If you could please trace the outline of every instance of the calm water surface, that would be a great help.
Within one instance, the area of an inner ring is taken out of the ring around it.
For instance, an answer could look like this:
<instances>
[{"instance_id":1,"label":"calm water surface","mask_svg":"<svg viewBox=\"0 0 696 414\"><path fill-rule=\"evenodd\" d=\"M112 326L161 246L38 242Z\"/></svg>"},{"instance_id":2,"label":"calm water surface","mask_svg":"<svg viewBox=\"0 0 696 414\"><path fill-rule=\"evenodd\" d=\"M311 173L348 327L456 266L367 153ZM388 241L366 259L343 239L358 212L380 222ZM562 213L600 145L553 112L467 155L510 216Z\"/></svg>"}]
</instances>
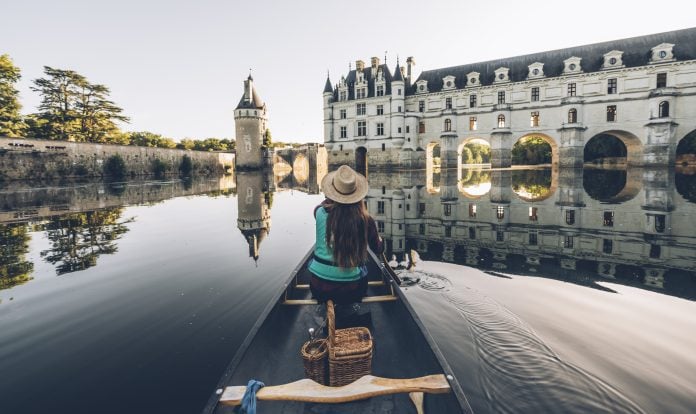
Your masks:
<instances>
[{"instance_id":1,"label":"calm water surface","mask_svg":"<svg viewBox=\"0 0 696 414\"><path fill-rule=\"evenodd\" d=\"M693 412L696 408L696 317L696 223L696 176L667 171L498 171L465 170L371 174L368 204L397 263L415 259L415 267L401 272L418 282L407 288L408 295L450 362L476 412ZM236 177L188 182L134 182L113 187L99 182L44 185L13 184L0 188L0 269L0 413L198 412L259 313L313 241L312 209L322 198L315 183L260 174L240 174Z\"/></svg>"}]
</instances>

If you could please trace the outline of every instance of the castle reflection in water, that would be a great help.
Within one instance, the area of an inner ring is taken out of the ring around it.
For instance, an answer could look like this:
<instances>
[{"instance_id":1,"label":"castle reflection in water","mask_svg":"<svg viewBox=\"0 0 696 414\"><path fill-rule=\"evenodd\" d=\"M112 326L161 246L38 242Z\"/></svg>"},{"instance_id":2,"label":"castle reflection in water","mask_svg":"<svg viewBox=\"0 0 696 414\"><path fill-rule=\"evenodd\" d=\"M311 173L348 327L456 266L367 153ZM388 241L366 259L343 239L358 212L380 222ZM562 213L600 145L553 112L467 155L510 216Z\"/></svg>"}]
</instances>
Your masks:
<instances>
[{"instance_id":1,"label":"castle reflection in water","mask_svg":"<svg viewBox=\"0 0 696 414\"><path fill-rule=\"evenodd\" d=\"M696 299L696 203L696 176L677 174L672 170L537 170L452 170L411 171L398 173L369 173L368 207L388 245L388 250L400 259L415 249L421 259L450 262L508 273L533 275L565 280L603 289L596 281L613 280Z\"/></svg>"}]
</instances>

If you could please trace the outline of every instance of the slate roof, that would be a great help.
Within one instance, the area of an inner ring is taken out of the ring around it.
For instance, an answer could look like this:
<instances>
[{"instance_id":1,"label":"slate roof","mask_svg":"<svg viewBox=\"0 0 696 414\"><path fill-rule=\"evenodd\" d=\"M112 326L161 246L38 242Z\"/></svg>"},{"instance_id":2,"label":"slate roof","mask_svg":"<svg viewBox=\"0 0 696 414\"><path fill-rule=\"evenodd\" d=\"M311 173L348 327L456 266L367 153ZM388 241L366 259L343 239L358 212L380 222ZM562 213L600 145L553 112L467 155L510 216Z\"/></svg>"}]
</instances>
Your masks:
<instances>
[{"instance_id":1,"label":"slate roof","mask_svg":"<svg viewBox=\"0 0 696 414\"><path fill-rule=\"evenodd\" d=\"M372 66L368 66L363 69L364 74L364 78L367 82L368 90L367 97L374 97L375 93L376 73L374 80L372 76ZM357 77L357 70L354 69L349 72L345 79L348 90L348 100L355 100L354 91L354 87ZM382 69L384 75L385 85L385 95L391 95L391 89L392 75L387 64L382 64L378 66L377 70ZM334 94L334 101L338 101L338 87L333 90Z\"/></svg>"},{"instance_id":2,"label":"slate roof","mask_svg":"<svg viewBox=\"0 0 696 414\"><path fill-rule=\"evenodd\" d=\"M333 88L331 84L330 78L328 75L327 78L324 89L323 93L333 93Z\"/></svg>"},{"instance_id":3,"label":"slate roof","mask_svg":"<svg viewBox=\"0 0 696 414\"><path fill-rule=\"evenodd\" d=\"M530 63L539 62L544 63L543 70L545 77L555 77L561 75L564 68L563 61L573 56L582 58L581 67L584 73L588 73L600 71L604 60L603 55L613 50L623 51L622 59L625 67L635 67L648 65L651 57L651 49L659 44L666 43L674 44L673 52L676 60L681 61L696 59L696 28L685 29L618 40L604 42L513 57L432 70L423 71L419 77L407 91L408 96L416 93L415 83L419 80L428 80L428 92L437 92L442 90L443 78L449 75L456 76L455 82L456 88L462 88L466 85L467 79L466 75L471 72L480 72L479 84L484 85L489 85L493 83L495 76L494 71L502 66L510 69L509 73L510 81L515 82L527 80Z\"/></svg>"},{"instance_id":4,"label":"slate roof","mask_svg":"<svg viewBox=\"0 0 696 414\"><path fill-rule=\"evenodd\" d=\"M397 61L397 66L396 66L394 75L392 81L402 81L404 80L402 76L400 67Z\"/></svg>"},{"instance_id":5,"label":"slate roof","mask_svg":"<svg viewBox=\"0 0 696 414\"><path fill-rule=\"evenodd\" d=\"M261 109L264 107L264 103L258 95L255 88L252 87L252 98L250 102L245 102L243 93L242 96L236 108L237 109Z\"/></svg>"}]
</instances>

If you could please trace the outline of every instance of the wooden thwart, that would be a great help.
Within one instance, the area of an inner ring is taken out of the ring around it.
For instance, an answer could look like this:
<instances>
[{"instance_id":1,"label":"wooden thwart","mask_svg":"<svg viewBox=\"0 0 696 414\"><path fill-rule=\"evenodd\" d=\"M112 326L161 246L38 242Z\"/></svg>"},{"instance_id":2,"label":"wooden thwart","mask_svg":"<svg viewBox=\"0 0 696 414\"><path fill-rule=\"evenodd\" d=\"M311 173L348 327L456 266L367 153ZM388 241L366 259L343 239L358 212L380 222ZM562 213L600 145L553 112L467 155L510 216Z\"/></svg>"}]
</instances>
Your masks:
<instances>
[{"instance_id":1,"label":"wooden thwart","mask_svg":"<svg viewBox=\"0 0 696 414\"><path fill-rule=\"evenodd\" d=\"M384 281L380 280L375 280L377 281L370 281L368 282L368 286L382 286L385 284ZM301 289L310 289L310 285L308 284L298 284L294 288Z\"/></svg>"},{"instance_id":2,"label":"wooden thwart","mask_svg":"<svg viewBox=\"0 0 696 414\"><path fill-rule=\"evenodd\" d=\"M319 384L309 379L305 379L286 384L261 388L256 394L257 400L293 401L323 403L342 403L360 400L382 395L387 395L399 393L432 393L437 394L450 392L450 386L444 375L439 374L406 379L394 379L377 377L370 375L364 376L352 383L341 387L330 387ZM247 386L231 386L226 387L220 398L220 404L233 406L240 405Z\"/></svg>"},{"instance_id":3,"label":"wooden thwart","mask_svg":"<svg viewBox=\"0 0 696 414\"><path fill-rule=\"evenodd\" d=\"M371 296L363 297L361 303L371 303L378 302L395 301L399 298L395 295L382 295L380 296ZM320 303L315 299L287 299L281 303L287 305L315 305Z\"/></svg>"}]
</instances>

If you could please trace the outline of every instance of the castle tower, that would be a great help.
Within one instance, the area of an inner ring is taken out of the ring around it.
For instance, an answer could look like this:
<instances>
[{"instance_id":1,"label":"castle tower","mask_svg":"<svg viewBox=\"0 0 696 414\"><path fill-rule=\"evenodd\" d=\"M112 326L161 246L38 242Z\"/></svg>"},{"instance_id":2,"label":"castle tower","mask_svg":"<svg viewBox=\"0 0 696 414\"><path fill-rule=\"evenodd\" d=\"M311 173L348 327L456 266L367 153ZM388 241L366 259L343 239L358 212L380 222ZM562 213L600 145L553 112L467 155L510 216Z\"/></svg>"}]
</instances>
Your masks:
<instances>
[{"instance_id":1,"label":"castle tower","mask_svg":"<svg viewBox=\"0 0 696 414\"><path fill-rule=\"evenodd\" d=\"M247 170L264 168L264 158L263 137L267 127L267 111L265 103L260 99L254 87L252 75L250 75L244 82L244 93L237 106L234 114L236 134L236 155L235 164L237 170Z\"/></svg>"}]
</instances>

